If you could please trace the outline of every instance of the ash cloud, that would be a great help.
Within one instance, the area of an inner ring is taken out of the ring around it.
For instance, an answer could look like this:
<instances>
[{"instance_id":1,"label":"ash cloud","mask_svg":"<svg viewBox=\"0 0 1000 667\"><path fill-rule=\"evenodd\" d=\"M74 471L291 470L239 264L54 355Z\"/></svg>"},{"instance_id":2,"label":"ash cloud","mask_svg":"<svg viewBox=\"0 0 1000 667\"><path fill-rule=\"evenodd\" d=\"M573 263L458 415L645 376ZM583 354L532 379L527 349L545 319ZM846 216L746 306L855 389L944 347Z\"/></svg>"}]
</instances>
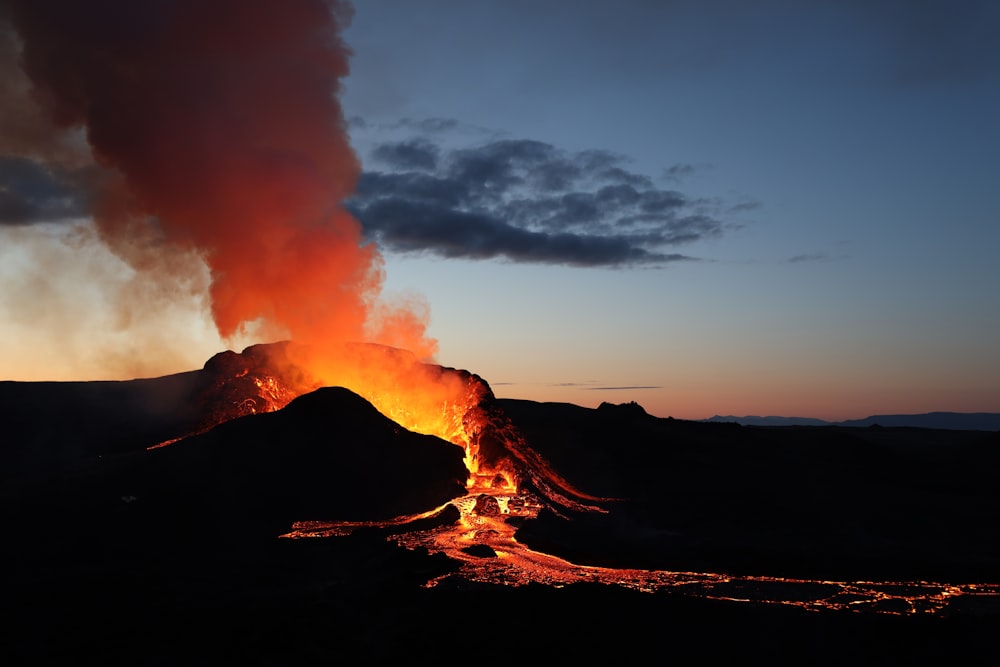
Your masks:
<instances>
[{"instance_id":1,"label":"ash cloud","mask_svg":"<svg viewBox=\"0 0 1000 667\"><path fill-rule=\"evenodd\" d=\"M164 258L198 256L207 264L212 317L221 336L229 340L257 330L265 339L290 338L301 342L367 340L405 347L422 357L432 356L437 343L425 336L425 317L403 305L395 308L384 300L382 258L341 203L353 190L360 172L338 97L351 53L340 36L354 10L343 0L299 0L287 3L222 0L103 0L91 4L67 0L0 0L0 154L11 158L0 164L0 220L8 226L67 219L88 210L103 242L135 271L143 272L166 290L187 271L187 262L164 262ZM383 155L396 169L434 169L433 149L414 142Z\"/></svg>"},{"instance_id":2,"label":"ash cloud","mask_svg":"<svg viewBox=\"0 0 1000 667\"><path fill-rule=\"evenodd\" d=\"M471 147L445 148L443 138L431 134L377 143L370 153L375 168L362 172L355 195L346 203L364 227L366 237L395 252L424 254L447 258L488 259L585 267L659 266L697 258L674 251L675 247L721 237L733 225L719 217L720 203L689 196L677 190L658 188L649 177L631 170L625 157L605 150L566 152L546 142L523 139L496 139Z\"/></svg>"},{"instance_id":3,"label":"ash cloud","mask_svg":"<svg viewBox=\"0 0 1000 667\"><path fill-rule=\"evenodd\" d=\"M89 191L85 183L86 170L70 170L57 167L51 167L39 162L25 158L0 156L0 225L23 225L41 222L56 222L79 218L88 215L90 207Z\"/></svg>"},{"instance_id":4,"label":"ash cloud","mask_svg":"<svg viewBox=\"0 0 1000 667\"><path fill-rule=\"evenodd\" d=\"M4 15L6 0L0 0L0 155L24 158L69 169L93 165L93 158L82 131L57 122L44 107L45 95L35 94L34 85L22 67L23 57L23 43Z\"/></svg>"},{"instance_id":5,"label":"ash cloud","mask_svg":"<svg viewBox=\"0 0 1000 667\"><path fill-rule=\"evenodd\" d=\"M94 162L82 131L57 124L40 103L42 97L33 92L33 84L22 68L23 44L13 27L4 21L3 5L0 1L0 226L16 226L47 222L63 222L90 214L91 192L100 169Z\"/></svg>"}]
</instances>

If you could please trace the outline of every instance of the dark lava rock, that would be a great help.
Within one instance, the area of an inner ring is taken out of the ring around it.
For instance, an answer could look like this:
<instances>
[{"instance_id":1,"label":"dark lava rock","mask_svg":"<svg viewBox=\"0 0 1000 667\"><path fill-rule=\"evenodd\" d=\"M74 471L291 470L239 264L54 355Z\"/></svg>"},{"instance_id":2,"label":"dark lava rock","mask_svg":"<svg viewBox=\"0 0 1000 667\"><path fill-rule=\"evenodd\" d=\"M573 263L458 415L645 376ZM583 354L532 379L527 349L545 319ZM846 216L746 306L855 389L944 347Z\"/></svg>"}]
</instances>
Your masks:
<instances>
[{"instance_id":1,"label":"dark lava rock","mask_svg":"<svg viewBox=\"0 0 1000 667\"><path fill-rule=\"evenodd\" d=\"M378 412L369 402L345 388L323 388L295 399L284 410L230 421L204 434L150 453L162 458L151 466L157 487L170 493L174 482L190 490L192 480L204 481L205 504L242 516L256 512L272 517L278 530L299 519L376 519L423 511L464 494L465 469L462 449L435 437L409 432Z\"/></svg>"},{"instance_id":2,"label":"dark lava rock","mask_svg":"<svg viewBox=\"0 0 1000 667\"><path fill-rule=\"evenodd\" d=\"M497 555L493 549L487 545L483 544L476 544L469 546L462 549L463 552L478 558L495 558Z\"/></svg>"},{"instance_id":3,"label":"dark lava rock","mask_svg":"<svg viewBox=\"0 0 1000 667\"><path fill-rule=\"evenodd\" d=\"M597 409L600 414L622 419L641 419L649 416L643 407L634 401L628 403L614 404L607 402L602 402Z\"/></svg>"},{"instance_id":4,"label":"dark lava rock","mask_svg":"<svg viewBox=\"0 0 1000 667\"><path fill-rule=\"evenodd\" d=\"M216 354L199 370L154 378L117 381L52 382L0 382L0 480L58 475L98 464L102 459L128 452L142 451L159 443L202 432L228 419L278 409L300 394L317 387L291 369L286 357L287 343L252 345L239 354L229 351Z\"/></svg>"},{"instance_id":5,"label":"dark lava rock","mask_svg":"<svg viewBox=\"0 0 1000 667\"><path fill-rule=\"evenodd\" d=\"M1000 534L994 529L1000 508L1000 487L994 482L1000 456L998 434L973 431L889 428L880 429L808 426L760 427L663 419L643 414L638 406L605 404L597 408L499 398L498 403L534 449L578 488L597 496L622 499L608 505L610 517L568 511L527 522L517 538L532 548L580 562L628 567L762 574L829 580L864 579L958 581L995 581L1000 563Z\"/></svg>"},{"instance_id":6,"label":"dark lava rock","mask_svg":"<svg viewBox=\"0 0 1000 667\"><path fill-rule=\"evenodd\" d=\"M462 448L435 437L413 433L399 427L359 396L344 388L324 388L297 398L281 411L240 418L223 424L203 434L180 440L168 446L118 457L72 477L39 481L19 489L17 499L10 499L11 521L21 522L30 534L53 521L79 531L82 537L93 532L120 533L160 543L239 539L271 539L289 530L293 521L316 519L343 520L372 520L425 511L466 493ZM31 515L15 512L17 507L32 507Z\"/></svg>"},{"instance_id":7,"label":"dark lava rock","mask_svg":"<svg viewBox=\"0 0 1000 667\"><path fill-rule=\"evenodd\" d=\"M475 514L483 516L498 516L501 512L498 502L494 497L487 494L480 494L476 500L473 510Z\"/></svg>"}]
</instances>

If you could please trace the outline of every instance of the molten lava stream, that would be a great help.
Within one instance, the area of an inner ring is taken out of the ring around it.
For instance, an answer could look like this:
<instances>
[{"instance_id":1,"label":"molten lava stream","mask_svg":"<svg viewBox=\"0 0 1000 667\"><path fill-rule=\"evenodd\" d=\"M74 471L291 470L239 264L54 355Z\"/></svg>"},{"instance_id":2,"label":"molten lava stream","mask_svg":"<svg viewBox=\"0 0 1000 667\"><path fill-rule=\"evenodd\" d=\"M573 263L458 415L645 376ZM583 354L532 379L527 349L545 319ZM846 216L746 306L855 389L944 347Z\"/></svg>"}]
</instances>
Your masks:
<instances>
[{"instance_id":1,"label":"molten lava stream","mask_svg":"<svg viewBox=\"0 0 1000 667\"><path fill-rule=\"evenodd\" d=\"M475 427L453 439L466 446L466 461L471 463L467 495L448 503L459 509L460 518L454 524L393 534L388 538L409 549L423 547L431 553L442 553L461 563L458 572L427 581L426 587L466 582L514 586L537 583L559 587L573 583L588 582L614 585L649 593L668 590L710 599L795 606L810 610L848 610L900 615L926 613L941 614L962 597L987 597L1000 599L1000 584L953 585L929 582L843 582L759 576L732 576L720 573L686 572L598 567L577 565L559 557L532 550L516 540L512 517L522 521L534 519L544 505L551 503L517 487L514 465L492 469L479 461L477 445L484 424L465 416L464 423ZM423 514L372 522L297 522L284 538L347 536L357 527L398 527L439 513L446 505ZM541 488L548 488L546 478L559 480L553 473L521 470ZM606 511L554 495L557 501L566 500L576 511ZM507 444L510 451L517 452L523 441Z\"/></svg>"},{"instance_id":2,"label":"molten lava stream","mask_svg":"<svg viewBox=\"0 0 1000 667\"><path fill-rule=\"evenodd\" d=\"M427 512L384 520L359 522L297 521L284 538L346 536L360 527L393 528L390 539L407 548L422 547L433 553L443 553L461 564L456 573L426 582L428 587L465 581L517 586L533 582L556 586L593 581L648 592L672 590L707 598L796 606L811 610L861 610L894 614L943 613L962 598L983 597L1000 600L1000 584L955 585L930 582L843 582L709 573L607 568L577 565L561 558L529 549L515 539L516 523L535 519L542 507L580 512L606 512L599 499L581 492L559 476L539 454L529 447L513 424L497 409L488 385L475 375L421 362L403 350L371 345L351 345L321 351L289 345L267 346L221 356L215 369L219 374L203 396L208 414L198 431L242 415L280 409L294 397L322 386L343 386L364 397L383 414L409 430L440 437L464 448L467 471L467 495ZM459 510L459 520L451 524L427 529L423 520L433 518L450 504Z\"/></svg>"}]
</instances>

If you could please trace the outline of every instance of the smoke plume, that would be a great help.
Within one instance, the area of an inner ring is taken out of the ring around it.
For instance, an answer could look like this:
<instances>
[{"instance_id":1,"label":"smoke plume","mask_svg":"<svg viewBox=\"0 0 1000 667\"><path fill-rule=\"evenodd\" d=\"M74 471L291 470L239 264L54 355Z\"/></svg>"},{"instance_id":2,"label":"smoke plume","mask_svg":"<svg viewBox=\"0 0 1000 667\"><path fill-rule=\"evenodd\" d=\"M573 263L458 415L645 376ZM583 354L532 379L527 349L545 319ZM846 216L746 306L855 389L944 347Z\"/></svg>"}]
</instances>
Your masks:
<instances>
[{"instance_id":1,"label":"smoke plume","mask_svg":"<svg viewBox=\"0 0 1000 667\"><path fill-rule=\"evenodd\" d=\"M359 340L392 343L429 358L436 351L434 342L426 338L422 313L384 303L380 296L384 279L382 258L373 244L364 242L359 224L341 204L354 190L360 166L349 142L337 94L348 69L349 52L339 35L352 16L349 4L335 0L147 0L96 0L84 3L73 0L0 0L0 19L12 26L21 48L19 73L31 89L16 88L23 101L36 105L53 131L27 133L0 121L0 136L17 136L16 154L51 164L71 163L65 138L82 129L98 169L87 178L93 217L103 241L134 268L172 285L183 277L163 274L191 263L163 261L164 256L199 256L210 270L211 313L220 334L227 339L255 331L264 339L290 338L310 345ZM12 50L9 34L3 43L5 52ZM9 65L0 72L10 81Z\"/></svg>"}]
</instances>

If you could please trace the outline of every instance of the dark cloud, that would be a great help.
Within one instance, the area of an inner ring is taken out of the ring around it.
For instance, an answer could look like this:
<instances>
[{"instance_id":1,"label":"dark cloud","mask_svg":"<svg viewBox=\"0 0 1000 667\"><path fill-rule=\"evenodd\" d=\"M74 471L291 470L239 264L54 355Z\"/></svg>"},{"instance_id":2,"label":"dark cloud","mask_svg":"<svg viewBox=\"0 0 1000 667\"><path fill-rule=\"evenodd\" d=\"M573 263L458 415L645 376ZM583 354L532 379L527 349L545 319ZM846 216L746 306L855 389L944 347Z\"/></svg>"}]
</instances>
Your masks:
<instances>
[{"instance_id":1,"label":"dark cloud","mask_svg":"<svg viewBox=\"0 0 1000 667\"><path fill-rule=\"evenodd\" d=\"M371 156L387 170L363 172L356 195L346 203L363 224L367 236L390 251L454 258L491 259L582 266L662 265L674 261L695 259L666 248L720 236L729 225L716 217L717 204L691 198L678 191L657 188L647 176L630 171L626 157L600 149L571 153L544 142L518 139L493 140L478 146L445 150L424 135L419 139L378 143Z\"/></svg>"},{"instance_id":2,"label":"dark cloud","mask_svg":"<svg viewBox=\"0 0 1000 667\"><path fill-rule=\"evenodd\" d=\"M670 209L677 209L683 207L686 203L685 198L680 193L673 191L652 190L642 193L640 201L640 208L645 212L660 212Z\"/></svg>"},{"instance_id":3,"label":"dark cloud","mask_svg":"<svg viewBox=\"0 0 1000 667\"><path fill-rule=\"evenodd\" d=\"M663 176L666 180L673 181L678 181L685 177L694 173L695 167L690 164L676 164L664 170Z\"/></svg>"},{"instance_id":4,"label":"dark cloud","mask_svg":"<svg viewBox=\"0 0 1000 667\"><path fill-rule=\"evenodd\" d=\"M551 179L553 168L557 170L566 163L557 154L553 146L542 142L527 140L499 140L471 149L459 149L452 153L447 173L450 178L466 183L471 187L483 192L500 195L512 187L531 183L537 188L544 188L546 179Z\"/></svg>"},{"instance_id":5,"label":"dark cloud","mask_svg":"<svg viewBox=\"0 0 1000 667\"><path fill-rule=\"evenodd\" d=\"M365 129L369 127L368 121L363 117L359 115L353 115L347 118L348 126L353 129Z\"/></svg>"},{"instance_id":6,"label":"dark cloud","mask_svg":"<svg viewBox=\"0 0 1000 667\"><path fill-rule=\"evenodd\" d=\"M603 204L611 206L622 207L630 206L638 203L643 196L635 187L629 184L618 184L616 185L608 185L601 188L595 193L595 199Z\"/></svg>"},{"instance_id":7,"label":"dark cloud","mask_svg":"<svg viewBox=\"0 0 1000 667\"><path fill-rule=\"evenodd\" d=\"M418 119L406 117L389 122L383 122L373 121L360 115L352 115L347 119L349 125L352 129L367 130L375 130L385 132L394 132L401 131L415 133L419 135L463 134L497 138L505 133L461 121L453 118L435 117Z\"/></svg>"},{"instance_id":8,"label":"dark cloud","mask_svg":"<svg viewBox=\"0 0 1000 667\"><path fill-rule=\"evenodd\" d=\"M459 208L467 206L472 199L469 189L465 184L459 181L418 172L364 172L360 178L357 188L357 200L364 201L395 199L403 201L422 201L449 208Z\"/></svg>"},{"instance_id":9,"label":"dark cloud","mask_svg":"<svg viewBox=\"0 0 1000 667\"><path fill-rule=\"evenodd\" d=\"M545 163L535 165L532 174L535 189L544 192L569 190L582 176L582 171L580 167L567 160L557 158Z\"/></svg>"},{"instance_id":10,"label":"dark cloud","mask_svg":"<svg viewBox=\"0 0 1000 667\"><path fill-rule=\"evenodd\" d=\"M802 254L791 257L787 260L790 263L796 263L820 261L828 260L830 256L825 253L811 253L807 254Z\"/></svg>"},{"instance_id":11,"label":"dark cloud","mask_svg":"<svg viewBox=\"0 0 1000 667\"><path fill-rule=\"evenodd\" d=\"M87 215L89 207L87 192L81 184L81 170L71 170L52 168L30 159L0 156L0 225L20 225L38 222L55 222Z\"/></svg>"},{"instance_id":12,"label":"dark cloud","mask_svg":"<svg viewBox=\"0 0 1000 667\"><path fill-rule=\"evenodd\" d=\"M786 261L793 264L812 262L821 262L842 261L850 258L850 254L842 253L816 252L818 253L804 253L790 257Z\"/></svg>"},{"instance_id":13,"label":"dark cloud","mask_svg":"<svg viewBox=\"0 0 1000 667\"><path fill-rule=\"evenodd\" d=\"M395 123L395 127L410 129L428 133L448 132L460 127L461 123L458 120L450 118L433 117L421 119L404 118Z\"/></svg>"},{"instance_id":14,"label":"dark cloud","mask_svg":"<svg viewBox=\"0 0 1000 667\"><path fill-rule=\"evenodd\" d=\"M678 254L667 254L645 248L629 235L600 235L537 231L514 225L489 213L466 211L439 206L434 202L419 201L383 196L354 211L364 223L367 234L394 251L432 254L447 258L492 259L577 266L619 266L668 262L694 259Z\"/></svg>"},{"instance_id":15,"label":"dark cloud","mask_svg":"<svg viewBox=\"0 0 1000 667\"><path fill-rule=\"evenodd\" d=\"M761 207L760 203L756 201L743 201L730 206L727 210L731 213L737 213L755 210Z\"/></svg>"},{"instance_id":16,"label":"dark cloud","mask_svg":"<svg viewBox=\"0 0 1000 667\"><path fill-rule=\"evenodd\" d=\"M408 169L433 171L437 165L439 150L436 146L425 140L418 138L406 141L385 143L378 146L372 151L372 157L376 160L398 169Z\"/></svg>"},{"instance_id":17,"label":"dark cloud","mask_svg":"<svg viewBox=\"0 0 1000 667\"><path fill-rule=\"evenodd\" d=\"M638 188L653 188L652 180L647 176L633 173L619 167L609 167L600 173L600 178L607 181L629 185Z\"/></svg>"}]
</instances>

